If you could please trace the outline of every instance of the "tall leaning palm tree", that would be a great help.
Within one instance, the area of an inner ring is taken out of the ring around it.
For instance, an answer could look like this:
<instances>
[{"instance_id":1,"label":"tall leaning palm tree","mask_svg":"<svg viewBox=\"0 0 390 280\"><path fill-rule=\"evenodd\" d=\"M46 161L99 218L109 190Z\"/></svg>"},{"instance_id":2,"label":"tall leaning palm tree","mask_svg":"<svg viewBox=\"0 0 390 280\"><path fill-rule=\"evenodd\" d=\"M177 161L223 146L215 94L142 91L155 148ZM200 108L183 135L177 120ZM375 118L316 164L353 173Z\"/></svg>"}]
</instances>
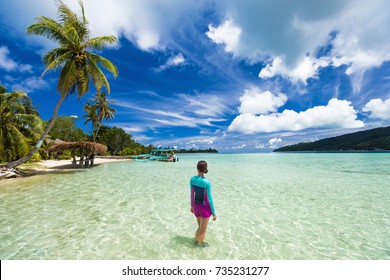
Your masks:
<instances>
[{"instance_id":1,"label":"tall leaning palm tree","mask_svg":"<svg viewBox=\"0 0 390 280\"><path fill-rule=\"evenodd\" d=\"M117 39L113 36L106 36L90 38L90 34L87 21L85 17L83 2L79 1L81 9L81 17L69 9L61 0L57 2L59 21L43 16L38 17L36 22L27 28L27 33L43 36L58 43L58 47L51 50L44 56L43 60L46 66L42 76L47 72L51 70L60 70L57 88L60 94L60 98L53 112L52 117L43 134L34 147L26 156L18 160L8 163L6 167L13 168L27 161L39 149L54 123L58 111L64 99L75 92L77 92L79 98L83 95L88 92L89 83L92 82L99 93L102 87L106 87L108 93L110 93L110 87L107 79L100 67L104 68L113 74L116 79L118 72L116 67L112 62L105 58L92 52L94 50L102 50L106 45L115 43Z\"/></svg>"}]
</instances>

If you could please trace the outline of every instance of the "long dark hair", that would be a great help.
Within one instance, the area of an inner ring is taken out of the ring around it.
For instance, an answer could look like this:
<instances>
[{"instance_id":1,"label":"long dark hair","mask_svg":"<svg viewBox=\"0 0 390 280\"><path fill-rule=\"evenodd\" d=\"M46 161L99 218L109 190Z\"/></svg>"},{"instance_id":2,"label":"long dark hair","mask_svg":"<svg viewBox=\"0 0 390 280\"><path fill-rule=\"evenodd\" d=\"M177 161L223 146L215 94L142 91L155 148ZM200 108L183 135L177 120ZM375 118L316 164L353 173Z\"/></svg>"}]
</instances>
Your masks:
<instances>
[{"instance_id":1,"label":"long dark hair","mask_svg":"<svg viewBox=\"0 0 390 280\"><path fill-rule=\"evenodd\" d=\"M199 161L197 165L197 169L199 172L208 173L208 171L207 166L208 166L206 161L202 160L200 161Z\"/></svg>"}]
</instances>

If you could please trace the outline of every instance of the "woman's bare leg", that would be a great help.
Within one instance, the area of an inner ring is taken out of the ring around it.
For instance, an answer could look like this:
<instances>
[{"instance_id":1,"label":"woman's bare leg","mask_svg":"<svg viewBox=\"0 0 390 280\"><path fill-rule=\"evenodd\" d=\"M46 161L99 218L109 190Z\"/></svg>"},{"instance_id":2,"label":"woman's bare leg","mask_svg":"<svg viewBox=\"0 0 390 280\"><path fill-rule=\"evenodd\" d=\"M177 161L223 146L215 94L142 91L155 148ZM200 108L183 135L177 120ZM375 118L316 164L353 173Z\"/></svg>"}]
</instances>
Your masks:
<instances>
[{"instance_id":1,"label":"woman's bare leg","mask_svg":"<svg viewBox=\"0 0 390 280\"><path fill-rule=\"evenodd\" d=\"M200 218L200 222L198 232L198 244L202 244L204 240L208 224L209 220L209 218Z\"/></svg>"},{"instance_id":2,"label":"woman's bare leg","mask_svg":"<svg viewBox=\"0 0 390 280\"><path fill-rule=\"evenodd\" d=\"M198 242L199 236L200 222L201 218L200 217L196 217L198 226L198 228L195 234L194 241L197 242Z\"/></svg>"}]
</instances>

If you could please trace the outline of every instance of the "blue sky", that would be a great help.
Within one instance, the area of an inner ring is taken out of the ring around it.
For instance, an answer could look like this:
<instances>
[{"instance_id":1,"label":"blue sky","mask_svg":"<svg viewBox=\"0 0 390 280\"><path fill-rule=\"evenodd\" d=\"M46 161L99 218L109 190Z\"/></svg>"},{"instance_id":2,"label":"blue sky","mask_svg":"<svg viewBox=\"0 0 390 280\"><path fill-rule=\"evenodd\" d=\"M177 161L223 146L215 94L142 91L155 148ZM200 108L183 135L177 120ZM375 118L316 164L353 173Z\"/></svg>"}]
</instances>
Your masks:
<instances>
[{"instance_id":1,"label":"blue sky","mask_svg":"<svg viewBox=\"0 0 390 280\"><path fill-rule=\"evenodd\" d=\"M100 53L115 63L120 71L117 80L108 74L111 90L110 99L115 100L116 116L105 125L122 127L140 143L185 148L215 148L223 152L266 152L278 147L303 141L309 141L390 124L390 18L390 4L385 0L314 1L310 0L281 1L249 0L197 0L142 0L124 1L84 0L85 11L93 36L114 35L119 38L118 44ZM0 13L0 81L10 90L25 90L39 108L42 119L49 119L59 98L56 88L58 73L53 72L41 77L43 70L42 55L54 45L46 39L25 34L25 29L39 14L56 18L56 8L54 1L40 0L3 1ZM78 116L77 125L90 133L90 124L84 125L82 105L96 93L92 90L79 100L74 95L67 99L60 108L59 116ZM66 0L65 3L79 12L78 0Z\"/></svg>"}]
</instances>

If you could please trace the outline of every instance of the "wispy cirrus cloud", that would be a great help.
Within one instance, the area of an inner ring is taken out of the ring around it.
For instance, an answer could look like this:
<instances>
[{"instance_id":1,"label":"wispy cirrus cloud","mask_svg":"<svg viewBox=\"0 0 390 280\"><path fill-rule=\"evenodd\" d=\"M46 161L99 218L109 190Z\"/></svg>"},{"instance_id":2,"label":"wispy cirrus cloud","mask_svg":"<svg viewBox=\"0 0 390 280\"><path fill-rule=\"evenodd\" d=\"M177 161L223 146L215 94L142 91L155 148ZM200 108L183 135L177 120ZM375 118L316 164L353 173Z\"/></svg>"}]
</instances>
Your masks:
<instances>
[{"instance_id":1,"label":"wispy cirrus cloud","mask_svg":"<svg viewBox=\"0 0 390 280\"><path fill-rule=\"evenodd\" d=\"M229 110L228 106L225 103L227 102L223 98L217 95L209 94L198 94L194 95L184 94L179 94L177 95L181 100L186 110L200 116L206 116L217 117L225 115Z\"/></svg>"},{"instance_id":2,"label":"wispy cirrus cloud","mask_svg":"<svg viewBox=\"0 0 390 280\"><path fill-rule=\"evenodd\" d=\"M139 106L123 101L117 100L116 106L118 106L128 110L129 109L137 112L138 118L142 118L143 122L148 122L147 126L155 128L158 127L188 127L193 128L203 126L214 126L213 123L227 121L223 118L215 118L211 117L197 116L190 112L183 110L178 109L183 108L183 104L177 106L178 101L174 101L162 104L160 108L155 108L155 109L143 106Z\"/></svg>"}]
</instances>

